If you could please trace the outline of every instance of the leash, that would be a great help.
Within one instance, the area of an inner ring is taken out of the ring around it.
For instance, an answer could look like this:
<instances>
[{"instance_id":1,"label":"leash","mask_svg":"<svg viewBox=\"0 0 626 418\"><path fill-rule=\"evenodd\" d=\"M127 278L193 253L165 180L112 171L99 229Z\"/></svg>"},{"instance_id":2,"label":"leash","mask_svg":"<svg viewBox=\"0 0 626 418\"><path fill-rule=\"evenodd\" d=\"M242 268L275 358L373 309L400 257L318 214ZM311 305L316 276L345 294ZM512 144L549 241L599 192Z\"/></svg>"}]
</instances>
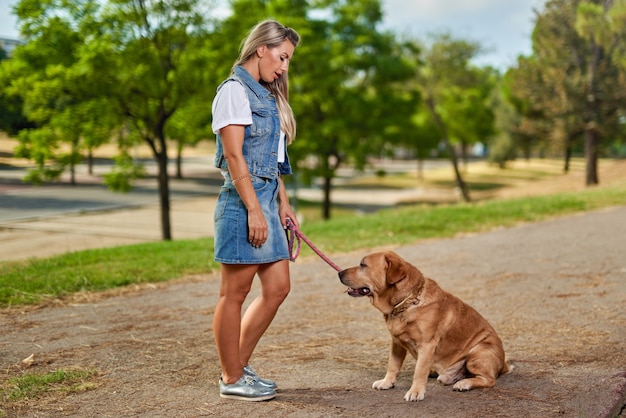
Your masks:
<instances>
[{"instance_id":1,"label":"leash","mask_svg":"<svg viewBox=\"0 0 626 418\"><path fill-rule=\"evenodd\" d=\"M321 258L328 264L338 272L343 270L338 266L317 248L293 223L290 219L287 219L288 238L288 242L290 257L290 261L294 262L300 253L301 247L301 240L304 240L307 245Z\"/></svg>"}]
</instances>

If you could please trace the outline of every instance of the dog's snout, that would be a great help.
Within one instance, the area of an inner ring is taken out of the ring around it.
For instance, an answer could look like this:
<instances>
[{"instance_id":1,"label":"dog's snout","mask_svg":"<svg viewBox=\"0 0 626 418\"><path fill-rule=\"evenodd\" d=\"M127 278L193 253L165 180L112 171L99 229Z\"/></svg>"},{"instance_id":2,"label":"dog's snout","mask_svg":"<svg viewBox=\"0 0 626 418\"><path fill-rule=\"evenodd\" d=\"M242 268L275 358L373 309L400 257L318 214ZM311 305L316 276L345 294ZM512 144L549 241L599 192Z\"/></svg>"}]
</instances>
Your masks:
<instances>
[{"instance_id":1,"label":"dog's snout","mask_svg":"<svg viewBox=\"0 0 626 418\"><path fill-rule=\"evenodd\" d=\"M349 286L349 284L347 282L349 276L348 271L348 269L341 270L343 271L338 272L338 276L340 281L343 285Z\"/></svg>"}]
</instances>

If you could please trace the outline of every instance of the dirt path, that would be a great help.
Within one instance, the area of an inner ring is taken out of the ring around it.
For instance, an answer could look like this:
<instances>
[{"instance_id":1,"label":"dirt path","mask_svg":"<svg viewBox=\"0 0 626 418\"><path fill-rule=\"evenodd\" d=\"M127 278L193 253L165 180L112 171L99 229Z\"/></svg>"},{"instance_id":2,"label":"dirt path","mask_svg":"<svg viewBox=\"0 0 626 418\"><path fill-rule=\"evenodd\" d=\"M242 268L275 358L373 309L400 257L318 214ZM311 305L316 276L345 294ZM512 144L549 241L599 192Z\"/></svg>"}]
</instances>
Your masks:
<instances>
[{"instance_id":1,"label":"dirt path","mask_svg":"<svg viewBox=\"0 0 626 418\"><path fill-rule=\"evenodd\" d=\"M218 364L212 336L212 316L218 289L217 276L198 277L164 285L125 290L116 295L84 295L67 304L23 311L7 311L0 313L0 369L4 378L21 374L20 361L34 353L33 373L74 367L98 370L91 389L65 396L57 393L29 402L0 406L6 417L175 417L230 416L311 417L386 417L409 416L436 417L614 417L620 413L626 395L626 206L449 240L436 240L395 249L443 287L477 308L497 329L516 370L498 380L496 388L457 393L430 380L424 402L406 403L402 397L409 385L413 360L408 358L395 390L373 391L370 384L384 375L389 338L380 314L364 299L353 299L345 295L334 271L318 258L300 259L292 266L293 290L257 350L253 364L260 374L277 380L281 391L274 401L253 404L219 399L217 386ZM343 268L356 264L364 253L339 255L333 260Z\"/></svg>"}]
</instances>

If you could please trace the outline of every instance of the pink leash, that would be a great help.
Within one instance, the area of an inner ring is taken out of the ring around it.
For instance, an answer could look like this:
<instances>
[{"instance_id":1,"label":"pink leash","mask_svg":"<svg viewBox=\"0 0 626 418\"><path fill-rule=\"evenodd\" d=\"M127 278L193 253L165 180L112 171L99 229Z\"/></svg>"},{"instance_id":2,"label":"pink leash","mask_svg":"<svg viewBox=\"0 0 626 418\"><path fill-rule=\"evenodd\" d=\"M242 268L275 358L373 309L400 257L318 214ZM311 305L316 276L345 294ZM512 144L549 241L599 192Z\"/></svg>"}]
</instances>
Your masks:
<instances>
[{"instance_id":1,"label":"pink leash","mask_svg":"<svg viewBox=\"0 0 626 418\"><path fill-rule=\"evenodd\" d=\"M338 272L343 270L338 266L324 254L301 232L293 223L290 219L287 219L288 238L288 242L290 255L290 259L292 262L295 261L299 254L301 249L301 240L304 240L307 245L321 258ZM297 245L294 249L294 247L297 243Z\"/></svg>"}]
</instances>

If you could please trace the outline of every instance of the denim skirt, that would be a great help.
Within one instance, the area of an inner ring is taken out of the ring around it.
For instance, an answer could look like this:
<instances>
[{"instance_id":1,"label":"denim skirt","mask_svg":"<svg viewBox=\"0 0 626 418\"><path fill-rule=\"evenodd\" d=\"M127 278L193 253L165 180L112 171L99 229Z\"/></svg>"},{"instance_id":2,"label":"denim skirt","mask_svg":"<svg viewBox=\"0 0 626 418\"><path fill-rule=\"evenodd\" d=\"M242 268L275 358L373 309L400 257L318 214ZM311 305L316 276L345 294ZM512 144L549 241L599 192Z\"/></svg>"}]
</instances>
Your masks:
<instances>
[{"instance_id":1,"label":"denim skirt","mask_svg":"<svg viewBox=\"0 0 626 418\"><path fill-rule=\"evenodd\" d=\"M280 185L277 179L269 179L251 176L253 186L256 192L258 200L268 225L268 240L259 248L255 248L248 240L248 221L247 210L244 204L229 177L227 177L220 191L214 214L214 255L215 261L226 264L260 264L274 262L280 260L289 259L289 254L286 231L282 227L279 216L277 199Z\"/></svg>"}]
</instances>

